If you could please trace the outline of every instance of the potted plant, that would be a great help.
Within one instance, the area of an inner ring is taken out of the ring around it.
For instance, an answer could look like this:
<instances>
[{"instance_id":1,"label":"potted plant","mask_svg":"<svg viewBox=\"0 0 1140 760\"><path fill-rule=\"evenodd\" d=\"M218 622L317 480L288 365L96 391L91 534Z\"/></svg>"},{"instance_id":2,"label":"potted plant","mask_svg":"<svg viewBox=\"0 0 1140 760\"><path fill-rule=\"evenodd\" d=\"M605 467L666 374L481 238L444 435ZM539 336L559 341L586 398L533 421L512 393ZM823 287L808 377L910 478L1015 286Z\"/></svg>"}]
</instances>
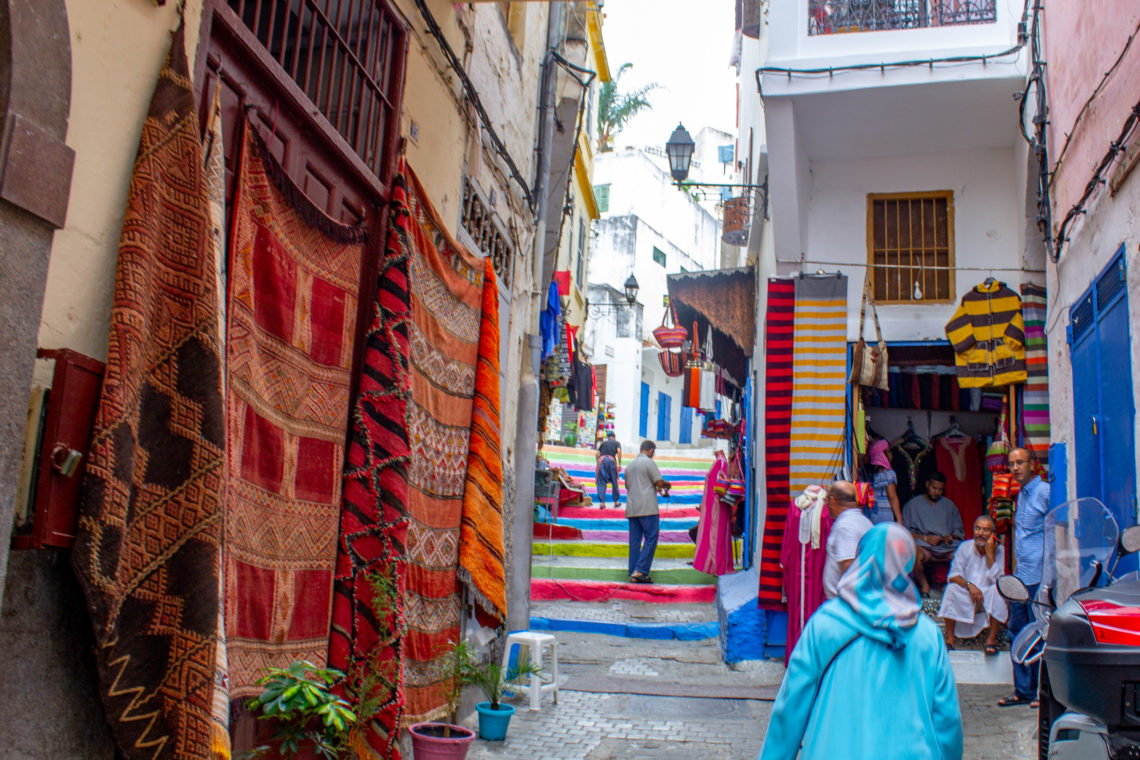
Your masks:
<instances>
[{"instance_id":1,"label":"potted plant","mask_svg":"<svg viewBox=\"0 0 1140 760\"><path fill-rule=\"evenodd\" d=\"M510 720L515 711L514 706L501 703L508 681L540 674L541 670L528 661L520 661L506 672L500 664L490 659L479 659L463 641L454 647L460 682L478 687L489 700L477 704L476 708L479 718L479 735L482 739L496 741L505 739Z\"/></svg>"},{"instance_id":2,"label":"potted plant","mask_svg":"<svg viewBox=\"0 0 1140 760\"><path fill-rule=\"evenodd\" d=\"M451 685L447 695L448 714L450 722L426 722L414 724L409 727L415 760L464 760L470 745L475 737L475 732L454 723L463 684L461 676L460 659L452 649L451 656L452 670L450 680Z\"/></svg>"},{"instance_id":3,"label":"potted plant","mask_svg":"<svg viewBox=\"0 0 1140 760\"><path fill-rule=\"evenodd\" d=\"M261 745L246 754L250 757L262 757L275 748L281 758L311 757L335 760L347 756L347 738L357 716L348 702L330 691L329 687L344 675L332 668L319 668L309 661L296 661L283 669L271 667L257 683L263 687L262 693L246 703L260 720L274 721L276 728L271 744Z\"/></svg>"}]
</instances>

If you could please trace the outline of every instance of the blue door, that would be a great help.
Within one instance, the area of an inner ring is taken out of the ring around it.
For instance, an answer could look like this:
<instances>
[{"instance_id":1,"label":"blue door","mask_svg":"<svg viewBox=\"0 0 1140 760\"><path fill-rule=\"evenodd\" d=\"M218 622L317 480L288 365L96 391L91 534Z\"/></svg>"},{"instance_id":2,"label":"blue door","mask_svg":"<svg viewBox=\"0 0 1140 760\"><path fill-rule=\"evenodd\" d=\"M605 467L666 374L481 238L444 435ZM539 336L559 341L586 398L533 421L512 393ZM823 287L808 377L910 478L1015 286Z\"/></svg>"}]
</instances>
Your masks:
<instances>
[{"instance_id":1,"label":"blue door","mask_svg":"<svg viewBox=\"0 0 1140 760\"><path fill-rule=\"evenodd\" d=\"M680 413L680 428L678 442L681 444L687 444L691 443L692 437L692 426L694 414L698 411L682 406Z\"/></svg>"},{"instance_id":2,"label":"blue door","mask_svg":"<svg viewBox=\"0 0 1140 760\"><path fill-rule=\"evenodd\" d=\"M641 382L640 399L639 424L638 428L639 434L642 438L646 438L648 434L648 425L649 407L650 389L647 383Z\"/></svg>"},{"instance_id":3,"label":"blue door","mask_svg":"<svg viewBox=\"0 0 1140 760\"><path fill-rule=\"evenodd\" d=\"M1134 420L1135 414L1130 384L1121 380L1132 378L1126 271L1122 245L1119 254L1071 310L1070 327L1071 356L1073 365L1076 478L1076 495L1097 497L1107 505L1122 528L1137 523ZM1127 569L1135 569L1136 561L1134 557L1127 562Z\"/></svg>"},{"instance_id":4,"label":"blue door","mask_svg":"<svg viewBox=\"0 0 1140 760\"><path fill-rule=\"evenodd\" d=\"M671 397L667 394L659 391L658 399L657 434L656 441L668 441L670 438L671 422Z\"/></svg>"}]
</instances>

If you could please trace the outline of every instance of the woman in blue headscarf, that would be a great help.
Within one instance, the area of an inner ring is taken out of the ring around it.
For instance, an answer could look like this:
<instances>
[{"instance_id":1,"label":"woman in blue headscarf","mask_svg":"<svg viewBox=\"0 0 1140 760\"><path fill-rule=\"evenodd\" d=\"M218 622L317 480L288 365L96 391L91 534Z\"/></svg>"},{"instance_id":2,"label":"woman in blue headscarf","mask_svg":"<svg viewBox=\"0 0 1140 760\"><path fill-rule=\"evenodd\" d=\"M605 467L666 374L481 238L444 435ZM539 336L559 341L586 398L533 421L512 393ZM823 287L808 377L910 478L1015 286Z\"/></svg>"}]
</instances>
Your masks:
<instances>
[{"instance_id":1,"label":"woman in blue headscarf","mask_svg":"<svg viewBox=\"0 0 1140 760\"><path fill-rule=\"evenodd\" d=\"M801 759L906 758L910 760L961 760L963 749L963 735L955 681L938 626L920 611L918 596L909 575L914 563L915 549L911 535L897 523L883 523L867 531L860 543L858 556L839 580L837 597L823 604L810 619L793 652L770 719L760 760L794 760L803 745Z\"/></svg>"}]
</instances>

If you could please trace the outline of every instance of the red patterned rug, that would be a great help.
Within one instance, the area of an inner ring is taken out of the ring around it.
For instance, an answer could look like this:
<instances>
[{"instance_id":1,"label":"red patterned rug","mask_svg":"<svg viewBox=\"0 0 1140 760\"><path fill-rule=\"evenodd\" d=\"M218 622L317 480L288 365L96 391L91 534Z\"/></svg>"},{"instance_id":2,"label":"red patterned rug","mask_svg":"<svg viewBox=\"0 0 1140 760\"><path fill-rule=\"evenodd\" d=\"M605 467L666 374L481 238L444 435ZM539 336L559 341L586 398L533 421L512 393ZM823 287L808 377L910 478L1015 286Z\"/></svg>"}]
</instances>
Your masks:
<instances>
[{"instance_id":1,"label":"red patterned rug","mask_svg":"<svg viewBox=\"0 0 1140 760\"><path fill-rule=\"evenodd\" d=\"M214 749L226 749L225 736L218 747L211 716L216 660L224 451L224 428L215 265L198 122L180 26L151 100L129 189L115 281L106 371L84 483L80 524L72 559L93 619L102 700L118 749L125 758L214 758Z\"/></svg>"},{"instance_id":2,"label":"red patterned rug","mask_svg":"<svg viewBox=\"0 0 1140 760\"><path fill-rule=\"evenodd\" d=\"M330 664L348 674L348 691L365 705L360 719L366 722L363 740L382 758L400 758L398 740L404 703L402 682L405 617L402 590L405 586L409 447L405 422L409 395L408 334L411 313L408 290L408 255L409 221L403 172L398 173L394 183L386 249L381 259L371 323L366 334L359 389L353 408L344 484L329 657Z\"/></svg>"},{"instance_id":3,"label":"red patterned rug","mask_svg":"<svg viewBox=\"0 0 1140 760\"><path fill-rule=\"evenodd\" d=\"M309 202L271 158L251 126L245 126L233 219L228 309L227 380L228 493L225 556L227 649L233 698L258 693L256 681L266 667L283 667L297 659L323 665L327 658L354 341L364 230L338 224Z\"/></svg>"}]
</instances>

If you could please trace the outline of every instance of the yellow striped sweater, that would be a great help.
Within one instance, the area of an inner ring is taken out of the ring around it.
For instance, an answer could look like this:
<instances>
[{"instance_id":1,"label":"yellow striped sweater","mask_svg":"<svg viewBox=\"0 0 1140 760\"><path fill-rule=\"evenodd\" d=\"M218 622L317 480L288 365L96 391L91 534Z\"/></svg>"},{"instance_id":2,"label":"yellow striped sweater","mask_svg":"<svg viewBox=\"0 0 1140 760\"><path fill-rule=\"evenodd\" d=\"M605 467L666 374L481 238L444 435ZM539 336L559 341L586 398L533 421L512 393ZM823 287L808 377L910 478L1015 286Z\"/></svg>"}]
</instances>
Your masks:
<instances>
[{"instance_id":1,"label":"yellow striped sweater","mask_svg":"<svg viewBox=\"0 0 1140 760\"><path fill-rule=\"evenodd\" d=\"M994 281L988 285L984 283L977 286L964 296L959 307L945 328L956 355L956 362L959 385L965 388L1003 386L1026 381L1025 336L1019 296L1003 282Z\"/></svg>"}]
</instances>

